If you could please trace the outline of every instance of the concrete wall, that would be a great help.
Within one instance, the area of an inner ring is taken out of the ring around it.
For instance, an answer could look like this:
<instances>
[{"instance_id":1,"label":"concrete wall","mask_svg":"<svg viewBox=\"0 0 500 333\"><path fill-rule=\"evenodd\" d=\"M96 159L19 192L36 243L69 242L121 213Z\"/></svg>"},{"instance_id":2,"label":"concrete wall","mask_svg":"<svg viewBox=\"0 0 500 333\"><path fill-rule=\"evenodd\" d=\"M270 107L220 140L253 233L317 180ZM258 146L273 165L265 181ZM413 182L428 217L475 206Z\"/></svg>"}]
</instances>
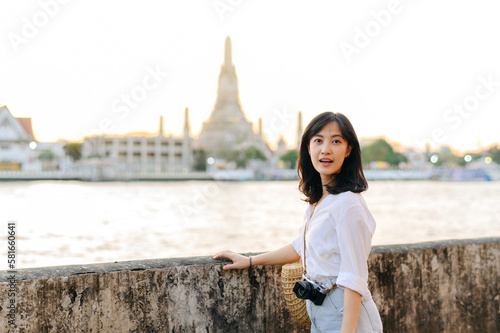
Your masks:
<instances>
[{"instance_id":1,"label":"concrete wall","mask_svg":"<svg viewBox=\"0 0 500 333\"><path fill-rule=\"evenodd\" d=\"M78 266L70 266L17 270L15 328L9 332L252 332L308 332L291 318L283 299L279 279L280 267L258 267L237 271L222 271L222 263L207 257L147 260ZM382 316L386 332L500 332L500 237L470 240L456 240L405 245L375 246L369 259L370 273L369 284ZM9 296L8 272L2 271L0 275L0 332L8 332Z\"/></svg>"}]
</instances>

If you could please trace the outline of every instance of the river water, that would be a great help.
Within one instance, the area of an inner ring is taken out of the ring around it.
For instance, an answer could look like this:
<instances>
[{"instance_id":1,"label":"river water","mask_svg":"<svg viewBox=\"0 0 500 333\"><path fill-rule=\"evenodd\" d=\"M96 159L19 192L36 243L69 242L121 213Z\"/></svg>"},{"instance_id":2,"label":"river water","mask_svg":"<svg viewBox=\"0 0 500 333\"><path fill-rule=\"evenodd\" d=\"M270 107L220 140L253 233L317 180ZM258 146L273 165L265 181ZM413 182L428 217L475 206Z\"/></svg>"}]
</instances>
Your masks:
<instances>
[{"instance_id":1,"label":"river water","mask_svg":"<svg viewBox=\"0 0 500 333\"><path fill-rule=\"evenodd\" d=\"M118 261L127 260L209 255L225 248L239 252L252 252L267 251L288 244L297 236L306 207L296 181L274 182L217 182L213 181L93 183L66 181L34 181L30 182L0 182L0 204L3 229L0 246L4 259L0 269L7 269L7 223L15 221L17 229L17 268ZM373 181L364 196L378 224L372 245L410 243L444 239L500 236L500 182Z\"/></svg>"}]
</instances>

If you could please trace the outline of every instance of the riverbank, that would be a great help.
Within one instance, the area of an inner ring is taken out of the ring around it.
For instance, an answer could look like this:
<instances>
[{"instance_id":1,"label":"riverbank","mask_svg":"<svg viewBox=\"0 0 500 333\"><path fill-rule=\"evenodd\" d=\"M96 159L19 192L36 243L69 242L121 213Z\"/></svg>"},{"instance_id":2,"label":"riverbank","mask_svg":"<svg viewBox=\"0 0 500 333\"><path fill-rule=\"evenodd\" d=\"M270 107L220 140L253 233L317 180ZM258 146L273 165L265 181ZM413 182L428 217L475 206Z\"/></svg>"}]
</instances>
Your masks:
<instances>
[{"instance_id":1,"label":"riverbank","mask_svg":"<svg viewBox=\"0 0 500 333\"><path fill-rule=\"evenodd\" d=\"M252 170L219 170L212 172L178 172L172 173L166 172L160 173L134 172L119 172L111 170L95 170L85 171L0 171L0 181L45 180L74 180L95 182L108 181L162 181L197 180L236 181L261 180L267 181L272 180L297 180L298 178L296 170L285 169L271 170L256 172ZM437 168L425 170L399 170L365 169L364 174L368 181L412 180L462 181L500 181L500 170L494 169L447 169Z\"/></svg>"}]
</instances>

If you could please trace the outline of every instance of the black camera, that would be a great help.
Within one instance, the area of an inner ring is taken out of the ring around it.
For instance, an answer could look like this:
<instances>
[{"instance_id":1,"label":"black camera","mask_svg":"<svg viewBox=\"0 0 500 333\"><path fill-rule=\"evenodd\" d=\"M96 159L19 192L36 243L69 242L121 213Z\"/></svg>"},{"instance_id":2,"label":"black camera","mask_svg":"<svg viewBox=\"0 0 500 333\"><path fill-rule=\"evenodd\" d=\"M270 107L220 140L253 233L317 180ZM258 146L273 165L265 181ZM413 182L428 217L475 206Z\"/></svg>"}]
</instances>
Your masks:
<instances>
[{"instance_id":1,"label":"black camera","mask_svg":"<svg viewBox=\"0 0 500 333\"><path fill-rule=\"evenodd\" d=\"M293 291L298 298L303 299L308 299L316 305L322 305L323 302L326 296L319 287L315 284L311 282L304 279L304 280L296 282L295 287L294 285Z\"/></svg>"}]
</instances>

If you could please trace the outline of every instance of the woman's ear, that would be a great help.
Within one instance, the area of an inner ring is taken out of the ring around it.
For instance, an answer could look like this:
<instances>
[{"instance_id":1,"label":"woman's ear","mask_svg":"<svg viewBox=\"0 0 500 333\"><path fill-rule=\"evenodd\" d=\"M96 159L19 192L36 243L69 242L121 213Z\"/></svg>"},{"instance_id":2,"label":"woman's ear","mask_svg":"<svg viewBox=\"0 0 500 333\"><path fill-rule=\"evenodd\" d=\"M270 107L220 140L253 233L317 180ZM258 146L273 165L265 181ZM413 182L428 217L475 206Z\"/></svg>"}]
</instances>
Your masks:
<instances>
[{"instance_id":1,"label":"woman's ear","mask_svg":"<svg viewBox=\"0 0 500 333\"><path fill-rule=\"evenodd\" d=\"M347 158L350 154L352 150L352 145L349 145L347 148L345 158Z\"/></svg>"}]
</instances>

